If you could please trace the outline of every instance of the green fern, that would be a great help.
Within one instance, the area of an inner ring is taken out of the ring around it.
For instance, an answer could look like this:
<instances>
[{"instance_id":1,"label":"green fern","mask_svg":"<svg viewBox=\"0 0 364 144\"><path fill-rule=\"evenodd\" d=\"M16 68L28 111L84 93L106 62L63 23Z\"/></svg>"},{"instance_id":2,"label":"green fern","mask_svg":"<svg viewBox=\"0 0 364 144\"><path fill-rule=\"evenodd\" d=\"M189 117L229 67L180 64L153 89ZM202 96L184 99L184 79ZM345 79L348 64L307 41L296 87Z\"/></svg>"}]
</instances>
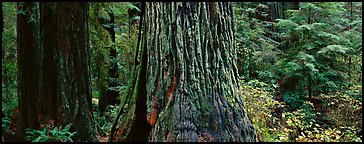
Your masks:
<instances>
[{"instance_id":1,"label":"green fern","mask_svg":"<svg viewBox=\"0 0 364 144\"><path fill-rule=\"evenodd\" d=\"M2 129L3 133L5 131L10 131L10 124L13 122L11 118L7 117L3 117L2 120Z\"/></svg>"},{"instance_id":2,"label":"green fern","mask_svg":"<svg viewBox=\"0 0 364 144\"><path fill-rule=\"evenodd\" d=\"M26 130L26 135L27 133L26 139L30 140L33 142L73 142L72 139L72 137L78 132L69 132L70 126L71 128L72 122L62 129L62 126L58 127L53 128L55 129L51 129L49 128L51 127L47 126L41 130L27 129Z\"/></svg>"}]
</instances>

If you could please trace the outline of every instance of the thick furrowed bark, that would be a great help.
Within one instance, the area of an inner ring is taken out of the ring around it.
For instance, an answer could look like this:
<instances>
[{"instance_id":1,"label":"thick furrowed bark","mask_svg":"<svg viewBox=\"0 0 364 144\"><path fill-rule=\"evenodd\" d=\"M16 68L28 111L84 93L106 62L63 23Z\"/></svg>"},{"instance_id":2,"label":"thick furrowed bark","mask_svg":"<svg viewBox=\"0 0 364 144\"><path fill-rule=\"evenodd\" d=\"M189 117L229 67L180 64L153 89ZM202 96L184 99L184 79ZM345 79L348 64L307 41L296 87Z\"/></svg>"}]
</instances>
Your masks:
<instances>
[{"instance_id":1,"label":"thick furrowed bark","mask_svg":"<svg viewBox=\"0 0 364 144\"><path fill-rule=\"evenodd\" d=\"M236 65L236 58L233 18L233 13L231 5L227 3L147 3L146 21L148 30L148 71L147 76L150 80L147 81L147 91L149 112L153 111L152 105L154 96L156 96L160 113L156 124L151 133L150 141L255 141L256 139L254 130L249 121L244 110L243 100L239 91L238 75Z\"/></svg>"},{"instance_id":2,"label":"thick furrowed bark","mask_svg":"<svg viewBox=\"0 0 364 144\"><path fill-rule=\"evenodd\" d=\"M174 2L170 3L147 3L145 13L147 57L146 74L147 120L152 128L148 141L257 141L256 134L250 122L244 109L243 99L239 90L240 86L238 82L238 71L236 67L236 56L234 32L233 10L231 4L227 3L177 3ZM123 141L127 135L133 134L127 131L134 131L124 127L130 127L137 123L135 115L130 114L135 112L135 101L131 100L130 107L127 111L125 117L121 120L119 130L124 136L111 136L114 140ZM140 83L139 75L136 77L136 84L132 84L130 88L136 89ZM144 95L128 95L127 99L140 96L144 97ZM136 103L142 105L146 103ZM141 92L133 92L137 94Z\"/></svg>"}]
</instances>

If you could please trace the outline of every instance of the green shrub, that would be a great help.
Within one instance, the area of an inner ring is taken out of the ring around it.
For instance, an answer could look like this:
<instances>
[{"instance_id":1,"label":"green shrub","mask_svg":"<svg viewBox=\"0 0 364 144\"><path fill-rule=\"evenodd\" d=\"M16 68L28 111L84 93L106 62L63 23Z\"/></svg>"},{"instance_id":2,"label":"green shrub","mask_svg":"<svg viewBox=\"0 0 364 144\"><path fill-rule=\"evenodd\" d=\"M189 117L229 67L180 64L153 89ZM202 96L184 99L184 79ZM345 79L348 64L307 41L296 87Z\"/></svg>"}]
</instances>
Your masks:
<instances>
[{"instance_id":1,"label":"green shrub","mask_svg":"<svg viewBox=\"0 0 364 144\"><path fill-rule=\"evenodd\" d=\"M270 137L272 137L270 132L269 134L269 128L268 124L272 121L274 121L278 119L274 117L272 117L275 108L278 107L282 107L281 103L275 100L274 101L273 95L273 88L269 88L272 86L262 82L260 82L256 80L252 80L247 83L248 84L243 84L243 88L242 88L244 100L245 107L249 118L254 126L256 128L259 141L275 141ZM267 90L272 90L271 93Z\"/></svg>"},{"instance_id":2,"label":"green shrub","mask_svg":"<svg viewBox=\"0 0 364 144\"><path fill-rule=\"evenodd\" d=\"M106 109L104 115L100 116L100 111L94 111L94 115L96 128L98 131L100 136L106 137L109 136L113 123L115 120L117 116L119 108L119 106L113 106L109 105Z\"/></svg>"},{"instance_id":3,"label":"green shrub","mask_svg":"<svg viewBox=\"0 0 364 144\"><path fill-rule=\"evenodd\" d=\"M283 97L283 101L288 104L289 104L292 109L292 110L296 110L302 105L304 101L303 100L302 101L298 92L294 92L288 91L284 93Z\"/></svg>"}]
</instances>

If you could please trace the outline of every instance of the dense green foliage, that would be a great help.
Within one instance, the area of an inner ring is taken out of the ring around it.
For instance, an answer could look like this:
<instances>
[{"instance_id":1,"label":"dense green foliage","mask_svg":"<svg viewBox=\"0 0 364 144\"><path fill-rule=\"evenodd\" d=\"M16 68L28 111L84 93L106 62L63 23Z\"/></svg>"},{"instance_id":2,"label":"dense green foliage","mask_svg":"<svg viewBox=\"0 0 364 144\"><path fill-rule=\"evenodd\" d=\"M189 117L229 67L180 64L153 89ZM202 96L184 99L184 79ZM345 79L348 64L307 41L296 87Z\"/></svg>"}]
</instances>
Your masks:
<instances>
[{"instance_id":1,"label":"dense green foliage","mask_svg":"<svg viewBox=\"0 0 364 144\"><path fill-rule=\"evenodd\" d=\"M3 10L4 26L4 30L2 34L2 112L5 113L5 116L11 116L17 106L17 82L16 78L17 72L17 64L16 41L16 14L17 12L16 7L16 3L2 3Z\"/></svg>"},{"instance_id":2,"label":"dense green foliage","mask_svg":"<svg viewBox=\"0 0 364 144\"><path fill-rule=\"evenodd\" d=\"M94 88L93 91L93 97L98 98L100 97L100 94L105 94L107 89L117 89L122 92L123 92L126 87L133 62L133 52L136 42L137 35L136 34L136 26L129 23L128 14L128 10L136 9L140 10L130 2L122 3L111 2L109 3L91 3L90 10L90 40L91 54L92 84ZM119 76L119 86L115 87L108 87L107 83L111 80L108 77L108 65L110 61L109 56L109 48L116 49L117 54L117 59L111 59L117 62L119 68L117 73L122 73ZM99 21L100 18L105 19L110 19L109 13L115 14L116 24L113 25L109 24L104 24ZM108 27L114 27L116 38L115 43L112 42L109 34L103 26ZM140 18L136 15L130 21L134 21Z\"/></svg>"},{"instance_id":3,"label":"dense green foliage","mask_svg":"<svg viewBox=\"0 0 364 144\"><path fill-rule=\"evenodd\" d=\"M259 141L288 142L305 142L309 141L330 142L362 142L362 2L298 2L298 10L283 2L246 2L234 4L235 31L238 68L241 81L244 102L248 116L257 131ZM89 30L90 58L92 97L97 100L105 94L108 89L117 89L120 93L118 98L122 104L126 102L123 93L128 91L129 78L133 70L139 25L139 3L133 2L92 2L89 6L88 24ZM3 25L2 40L2 130L4 141L13 141L18 112L17 85L17 68L16 21L17 13L16 2L2 2ZM52 121L37 129L27 129L28 141L39 142L49 141L54 142L70 142L75 132L70 132L71 124L64 127L56 127ZM108 106L105 112L100 111L97 103L93 103L93 116L100 141L107 141L113 123L120 108L119 104ZM109 87L108 83L113 80L109 78L109 66L111 61L115 61L118 66L118 82L116 87ZM116 39L112 42L111 37L106 28L114 27ZM110 59L110 48L116 50L117 54L116 59ZM115 24L104 23L110 19L111 12L115 18ZM275 16L282 13L285 15Z\"/></svg>"},{"instance_id":4,"label":"dense green foliage","mask_svg":"<svg viewBox=\"0 0 364 144\"><path fill-rule=\"evenodd\" d=\"M300 79L297 88L302 94L308 82L308 77L310 77L315 85L313 86L313 90L318 93L325 92L323 93L331 92L336 90L345 84L349 84L348 80L348 76L350 64L345 58L350 57L357 47L346 38L342 30L344 27L349 25L349 20L341 16L347 12L342 3L302 3L300 6L300 10L291 10L289 19L279 19L277 25L282 30L281 34L284 40L282 44L281 48L284 53L279 61L276 62L277 71L288 78L293 77ZM288 43L287 46L283 44Z\"/></svg>"},{"instance_id":5,"label":"dense green foliage","mask_svg":"<svg viewBox=\"0 0 364 144\"><path fill-rule=\"evenodd\" d=\"M302 94L308 82L307 77L310 75L314 84L313 90L317 92L331 92L345 85L357 83L361 72L361 13L353 13L352 20L349 19L350 9L344 7L351 3L322 3L300 3L300 10L289 10L285 11L290 15L287 19L278 19L276 23L255 18L251 13L259 13L268 16L266 10L269 6L262 4L248 4L250 3L237 4L236 12L237 34L238 45L241 56L241 71L244 79L251 80L249 79L257 78L269 83L283 79L283 77L300 79L297 85L297 90ZM275 26L279 29L277 33L269 29L271 25ZM267 37L268 34L275 35L280 38ZM354 3L356 6L361 8L361 3ZM355 80L348 75L355 76ZM346 30L350 25L351 29ZM350 63L348 59L352 59Z\"/></svg>"},{"instance_id":6,"label":"dense green foliage","mask_svg":"<svg viewBox=\"0 0 364 144\"><path fill-rule=\"evenodd\" d=\"M237 3L235 8L237 29L238 51L240 55L238 59L242 79L249 82L243 84L243 91L249 118L257 129L260 141L362 141L362 118L361 88L362 64L361 58L362 36L361 22L362 18L361 3L343 3L335 2L325 3L317 2L299 3L299 9L285 11L286 18L269 21L269 17L273 14L269 10L278 3L263 3ZM309 98L310 90L312 96Z\"/></svg>"},{"instance_id":7,"label":"dense green foliage","mask_svg":"<svg viewBox=\"0 0 364 144\"><path fill-rule=\"evenodd\" d=\"M235 7L235 11L236 17L235 21L236 25L236 30L237 48L239 58L238 61L240 63L239 68L241 77L246 80L257 78L267 80L271 78L274 82L273 75L274 66L270 63L277 61L281 52L276 49L279 43L267 34L270 31L268 22L258 19L252 15L257 14L268 16L267 12L264 10L268 9L268 5L259 4L249 2L251 3L237 3Z\"/></svg>"},{"instance_id":8,"label":"dense green foliage","mask_svg":"<svg viewBox=\"0 0 364 144\"><path fill-rule=\"evenodd\" d=\"M15 129L14 123L16 122L13 116L14 113L16 113L16 109L18 105L17 92L17 66L16 33L16 14L17 12L16 7L16 3L6 3L2 3L3 22L3 26L2 39L2 130L3 136L14 135Z\"/></svg>"}]
</instances>

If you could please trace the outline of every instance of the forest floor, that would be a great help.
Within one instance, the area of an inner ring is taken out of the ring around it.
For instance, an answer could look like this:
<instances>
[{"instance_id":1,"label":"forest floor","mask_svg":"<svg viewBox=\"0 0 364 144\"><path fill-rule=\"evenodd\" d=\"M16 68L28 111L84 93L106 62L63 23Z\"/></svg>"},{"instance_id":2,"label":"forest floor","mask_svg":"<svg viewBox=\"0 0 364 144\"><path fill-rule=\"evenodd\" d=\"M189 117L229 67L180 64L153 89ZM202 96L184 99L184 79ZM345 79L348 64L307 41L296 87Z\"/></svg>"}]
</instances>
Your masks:
<instances>
[{"instance_id":1,"label":"forest floor","mask_svg":"<svg viewBox=\"0 0 364 144\"><path fill-rule=\"evenodd\" d=\"M324 129L319 129L323 131L325 130L333 128L334 133L337 138L337 133L339 129L340 128L334 129L340 125L340 121L333 121L327 120L327 117L333 117L327 112L332 111L332 108L326 105L327 101L326 101L321 98L317 96L314 96L310 99L308 98L304 100L311 102L313 106L313 113L315 113L314 122L316 122L310 125L319 125ZM99 142L108 142L110 130L113 123L113 120L117 113L116 108L117 107L113 107L105 112L104 116L100 116L100 112L97 105L93 105L94 116L97 129ZM16 108L11 116L12 117L6 117L10 120L6 123L9 127L8 129L2 129L3 135L2 133L3 142L12 142L17 141L15 137L16 126L16 122L18 115L18 109ZM300 130L297 128L293 128L289 126L286 122L288 119L283 118L281 114L285 113L283 109L290 109L289 105L286 105L275 110L273 110L273 116L280 118L279 121L283 121L282 126L286 129L298 129L297 133L304 133L307 134L312 132L305 130ZM267 120L268 126L272 127L276 127L278 123L272 123ZM358 131L355 135L359 136L362 134L362 130L357 130L355 129L351 131ZM279 133L279 129L269 133L272 135L275 133ZM298 134L293 137L296 138L301 136ZM263 139L261 134L258 133L259 137ZM3 127L4 125L4 112L3 114ZM49 135L52 134L48 132L45 134ZM327 133L327 135L332 135L332 133ZM349 104L345 104L345 102L341 102L346 105L351 105ZM54 125L53 127L50 131L54 130ZM299 141L303 141L304 139L300 139ZM284 100L280 99L281 103ZM281 140L284 141L291 141L289 140ZM342 134L340 138L344 137ZM306 139L308 141L313 139ZM332 139L329 139L326 141L330 141ZM360 106L360 112L361 110L361 104ZM304 124L301 121L300 124ZM47 124L50 125L50 123ZM259 126L258 129L259 132Z\"/></svg>"}]
</instances>

